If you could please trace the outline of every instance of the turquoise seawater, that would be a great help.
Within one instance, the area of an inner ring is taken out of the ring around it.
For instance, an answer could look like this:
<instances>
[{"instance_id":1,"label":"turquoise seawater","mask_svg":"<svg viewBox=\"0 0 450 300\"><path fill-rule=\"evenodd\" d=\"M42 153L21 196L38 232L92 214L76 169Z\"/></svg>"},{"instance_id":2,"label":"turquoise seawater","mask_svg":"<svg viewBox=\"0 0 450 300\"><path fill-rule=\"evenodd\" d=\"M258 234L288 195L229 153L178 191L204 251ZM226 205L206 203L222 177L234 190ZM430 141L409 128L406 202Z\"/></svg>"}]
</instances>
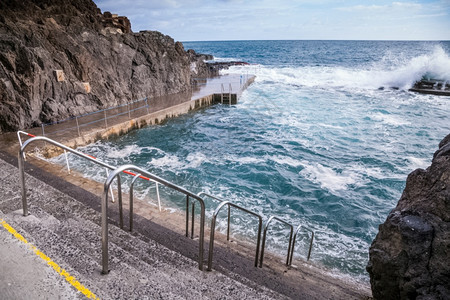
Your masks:
<instances>
[{"instance_id":1,"label":"turquoise seawater","mask_svg":"<svg viewBox=\"0 0 450 300\"><path fill-rule=\"evenodd\" d=\"M196 193L203 191L234 202L261 214L266 218L275 215L294 225L303 224L305 228L296 247L295 257L306 257L309 240L305 232L314 230L316 237L310 260L344 274L366 281L368 277L365 269L368 259L368 249L378 230L378 226L395 206L403 191L407 175L415 169L428 167L439 142L450 130L450 97L417 94L408 91L414 82L426 76L450 81L450 42L299 41L233 41L229 42L184 42L185 48L212 54L220 61L233 60L247 61L253 65L231 68L223 73L256 74L256 80L243 94L237 106L217 105L167 121L163 125L147 127L116 139L83 147L83 151L114 165L133 163ZM269 249L285 255L287 247L287 229L275 222L267 244ZM247 236L250 240L255 236L254 221L240 214L234 214L232 231L238 239ZM86 163L71 157L72 164L91 178L104 181L104 170L85 168ZM182 197L163 189L164 205L173 209L183 209ZM139 194L155 197L155 186L139 184ZM210 216L217 202L206 205ZM64 157L55 159L64 164Z\"/></svg>"}]
</instances>

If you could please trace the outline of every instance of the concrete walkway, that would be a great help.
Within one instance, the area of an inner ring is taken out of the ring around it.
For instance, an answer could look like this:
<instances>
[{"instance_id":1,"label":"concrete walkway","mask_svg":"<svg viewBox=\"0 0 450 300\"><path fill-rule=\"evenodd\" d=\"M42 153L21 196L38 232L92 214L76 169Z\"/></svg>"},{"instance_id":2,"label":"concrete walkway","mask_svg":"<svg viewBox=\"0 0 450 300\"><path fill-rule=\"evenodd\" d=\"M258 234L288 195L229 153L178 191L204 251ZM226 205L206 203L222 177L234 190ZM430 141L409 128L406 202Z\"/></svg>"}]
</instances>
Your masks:
<instances>
[{"instance_id":1,"label":"concrete walkway","mask_svg":"<svg viewBox=\"0 0 450 300\"><path fill-rule=\"evenodd\" d=\"M54 269L32 251L30 247L16 238L0 223L0 264L1 268L0 277L0 294L2 299L74 299L79 298L76 292L66 280L55 272ZM0 222L7 218L4 214L0 213Z\"/></svg>"}]
</instances>

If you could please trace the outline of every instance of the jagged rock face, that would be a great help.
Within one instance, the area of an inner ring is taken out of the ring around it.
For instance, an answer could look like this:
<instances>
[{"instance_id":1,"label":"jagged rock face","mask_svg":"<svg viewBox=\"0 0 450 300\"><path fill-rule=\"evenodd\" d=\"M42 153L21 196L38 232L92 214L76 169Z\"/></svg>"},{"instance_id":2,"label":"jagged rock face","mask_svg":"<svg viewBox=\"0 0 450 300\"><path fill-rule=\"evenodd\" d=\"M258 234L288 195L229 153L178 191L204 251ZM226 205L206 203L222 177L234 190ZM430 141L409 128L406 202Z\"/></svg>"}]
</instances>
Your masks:
<instances>
[{"instance_id":1,"label":"jagged rock face","mask_svg":"<svg viewBox=\"0 0 450 300\"><path fill-rule=\"evenodd\" d=\"M450 134L439 145L439 149L434 155L432 163L426 170L417 169L408 176L405 189L397 206L389 215L384 224L380 225L378 234L370 247L368 270L370 276L373 295L375 299L450 299Z\"/></svg>"},{"instance_id":2,"label":"jagged rock face","mask_svg":"<svg viewBox=\"0 0 450 300\"><path fill-rule=\"evenodd\" d=\"M189 49L187 52L188 55L191 63L190 66L191 70L191 74L194 78L197 77L208 77L215 76L219 75L219 74L218 70L214 70L209 67L209 64L208 64L204 62L208 60L212 60L215 58L211 55L203 54L196 53L193 49Z\"/></svg>"},{"instance_id":3,"label":"jagged rock face","mask_svg":"<svg viewBox=\"0 0 450 300\"><path fill-rule=\"evenodd\" d=\"M181 43L175 43L173 39L158 32L148 31L137 33L124 33L119 28L108 27L110 23L91 0L9 0L0 2L0 132L16 130L38 125L42 122L49 122L113 106L144 97L181 92L190 90L190 60ZM58 81L54 70L63 70L65 81ZM90 93L85 89L84 82L90 83Z\"/></svg>"}]
</instances>

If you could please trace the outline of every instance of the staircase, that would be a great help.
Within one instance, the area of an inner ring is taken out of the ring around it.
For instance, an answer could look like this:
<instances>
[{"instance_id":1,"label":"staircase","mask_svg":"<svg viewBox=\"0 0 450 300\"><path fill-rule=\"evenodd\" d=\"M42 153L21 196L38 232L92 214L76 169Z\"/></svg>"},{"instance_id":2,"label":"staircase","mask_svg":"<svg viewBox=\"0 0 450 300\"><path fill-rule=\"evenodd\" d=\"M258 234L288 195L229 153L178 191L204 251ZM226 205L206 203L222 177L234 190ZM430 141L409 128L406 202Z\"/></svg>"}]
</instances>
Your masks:
<instances>
[{"instance_id":1,"label":"staircase","mask_svg":"<svg viewBox=\"0 0 450 300\"><path fill-rule=\"evenodd\" d=\"M276 299L322 299L331 296L336 299L362 299L362 295L367 295L367 291L359 289L316 271L308 264L297 270L286 270L277 258L266 257L267 263L265 268L254 268L253 245L249 255L236 254L223 246L217 245L214 250L214 268L212 272L200 271L198 267L198 240L188 238L138 215L134 216L134 228L132 233L118 227L119 216L117 204L109 206L109 274L101 276L101 232L100 197L30 164L26 164L26 179L30 215L24 218L22 209L17 158L0 151L0 194L5 196L0 198L0 217L15 229L25 238L96 296L107 299ZM35 299L47 299L54 295L57 286L70 280L52 279L44 290L38 293L34 287L26 282L21 282L12 298L29 298L30 293ZM65 293L54 298L84 299L84 295L72 286L62 288ZM11 291L11 287L4 287L7 281L0 280L0 295L5 295L4 291ZM48 274L56 269L44 263ZM27 266L23 266L18 270L27 270ZM126 221L129 211L124 211Z\"/></svg>"},{"instance_id":2,"label":"staircase","mask_svg":"<svg viewBox=\"0 0 450 300\"><path fill-rule=\"evenodd\" d=\"M220 298L257 299L284 298L286 297L262 287L256 288L247 286L240 282L217 272L207 274L199 270L197 262L160 244L138 232L139 225L132 234L117 227L113 220L109 230L110 274L101 276L101 240L100 213L82 202L100 200L92 194L88 200L85 193L79 195L84 198L81 202L34 177L27 175L26 179L32 189L28 190L31 215L24 217L20 205L19 179L18 169L0 159L0 169L2 174L8 174L2 181L2 194L9 196L0 198L0 217L10 225L26 239L62 268L66 270L82 284L98 297L106 299L161 299L205 299ZM177 235L178 239L184 240L193 253L198 245L190 239ZM76 298L82 297L82 293L76 292ZM100 203L92 203L94 207ZM169 240L174 237L166 236ZM48 297L41 295L43 299Z\"/></svg>"},{"instance_id":3,"label":"staircase","mask_svg":"<svg viewBox=\"0 0 450 300\"><path fill-rule=\"evenodd\" d=\"M228 92L226 92L224 86L222 82L221 87L221 104L227 104L232 105L232 87L231 83L229 83L229 87Z\"/></svg>"}]
</instances>

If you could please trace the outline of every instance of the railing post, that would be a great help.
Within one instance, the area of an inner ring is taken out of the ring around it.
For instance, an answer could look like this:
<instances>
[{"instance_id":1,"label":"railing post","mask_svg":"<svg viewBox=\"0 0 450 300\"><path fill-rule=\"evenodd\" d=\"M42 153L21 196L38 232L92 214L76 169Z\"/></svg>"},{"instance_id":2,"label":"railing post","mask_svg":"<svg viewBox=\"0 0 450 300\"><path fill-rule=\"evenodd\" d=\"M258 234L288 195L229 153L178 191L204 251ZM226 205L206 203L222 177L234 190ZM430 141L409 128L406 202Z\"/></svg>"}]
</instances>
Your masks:
<instances>
[{"instance_id":1,"label":"railing post","mask_svg":"<svg viewBox=\"0 0 450 300\"><path fill-rule=\"evenodd\" d=\"M136 180L140 177L140 174L136 174L132 180L130 185L129 206L129 223L130 233L133 229L133 204L134 198L133 200L134 188L134 184Z\"/></svg>"},{"instance_id":2,"label":"railing post","mask_svg":"<svg viewBox=\"0 0 450 300\"><path fill-rule=\"evenodd\" d=\"M41 123L42 133L43 136L45 136L44 125L45 124Z\"/></svg>"},{"instance_id":3,"label":"railing post","mask_svg":"<svg viewBox=\"0 0 450 300\"><path fill-rule=\"evenodd\" d=\"M307 258L307 261L309 261L311 254L312 247L313 245L314 235L314 231L312 231L311 242L310 240L310 245Z\"/></svg>"},{"instance_id":4,"label":"railing post","mask_svg":"<svg viewBox=\"0 0 450 300\"><path fill-rule=\"evenodd\" d=\"M114 195L112 190L112 186L110 184L111 199L112 203L115 203ZM109 175L109 173L108 168L105 168L106 176L107 178Z\"/></svg>"},{"instance_id":5,"label":"railing post","mask_svg":"<svg viewBox=\"0 0 450 300\"><path fill-rule=\"evenodd\" d=\"M78 117L75 117L76 121L77 128L78 134L80 137L81 137L79 125Z\"/></svg>"},{"instance_id":6,"label":"railing post","mask_svg":"<svg viewBox=\"0 0 450 300\"><path fill-rule=\"evenodd\" d=\"M130 106L130 103L127 103L128 111L129 119L131 120Z\"/></svg>"},{"instance_id":7,"label":"railing post","mask_svg":"<svg viewBox=\"0 0 450 300\"><path fill-rule=\"evenodd\" d=\"M105 129L107 129L108 125L107 126L107 121L106 110L104 110L104 115L105 125Z\"/></svg>"},{"instance_id":8,"label":"railing post","mask_svg":"<svg viewBox=\"0 0 450 300\"><path fill-rule=\"evenodd\" d=\"M25 176L24 165L23 152L23 148L21 147L20 151L19 149L18 159L19 175L21 188L21 192L23 209L23 216L27 216L28 214L27 198L25 184Z\"/></svg>"},{"instance_id":9,"label":"railing post","mask_svg":"<svg viewBox=\"0 0 450 300\"><path fill-rule=\"evenodd\" d=\"M292 264L294 248L295 248L296 238L297 235L301 227L301 223L296 229L293 237L291 250L289 264L290 265ZM311 231L311 237L310 244L307 257L307 261L309 261L313 244L314 236L314 231Z\"/></svg>"},{"instance_id":10,"label":"railing post","mask_svg":"<svg viewBox=\"0 0 450 300\"><path fill-rule=\"evenodd\" d=\"M101 215L102 237L102 271L101 273L105 275L109 273L108 260L108 222L107 217L108 203L107 198L108 200L108 195L109 187L105 181L101 205Z\"/></svg>"},{"instance_id":11,"label":"railing post","mask_svg":"<svg viewBox=\"0 0 450 300\"><path fill-rule=\"evenodd\" d=\"M65 158L68 172L70 175L70 170L68 158L68 154L67 154L66 150L64 150Z\"/></svg>"},{"instance_id":12,"label":"railing post","mask_svg":"<svg viewBox=\"0 0 450 300\"><path fill-rule=\"evenodd\" d=\"M195 222L194 218L195 208L195 204L193 201L191 205L192 208L191 215L192 213L191 218L191 239L195 238L194 237L194 220Z\"/></svg>"},{"instance_id":13,"label":"railing post","mask_svg":"<svg viewBox=\"0 0 450 300\"><path fill-rule=\"evenodd\" d=\"M291 226L290 234L289 239L288 249L286 262L286 266L287 266L291 265L289 264L290 256L291 247L292 239L293 231L293 227Z\"/></svg>"},{"instance_id":14,"label":"railing post","mask_svg":"<svg viewBox=\"0 0 450 300\"><path fill-rule=\"evenodd\" d=\"M203 270L203 266L204 238L205 215L205 206L203 200L200 199L201 212L200 221L200 227L199 246L199 268L202 272Z\"/></svg>"},{"instance_id":15,"label":"railing post","mask_svg":"<svg viewBox=\"0 0 450 300\"><path fill-rule=\"evenodd\" d=\"M149 114L149 109L148 100L146 96L145 100L146 102L147 114Z\"/></svg>"},{"instance_id":16,"label":"railing post","mask_svg":"<svg viewBox=\"0 0 450 300\"><path fill-rule=\"evenodd\" d=\"M229 241L230 229L230 204L228 204L228 210L227 217L228 221L227 228L227 241Z\"/></svg>"},{"instance_id":17,"label":"railing post","mask_svg":"<svg viewBox=\"0 0 450 300\"><path fill-rule=\"evenodd\" d=\"M189 224L189 195L186 195L186 226L185 230L186 228L186 232L185 234L187 238L189 235L189 228L188 230Z\"/></svg>"},{"instance_id":18,"label":"railing post","mask_svg":"<svg viewBox=\"0 0 450 300\"><path fill-rule=\"evenodd\" d=\"M120 175L117 175L118 194L119 214L119 224L121 229L123 229L123 212L122 197L121 180Z\"/></svg>"},{"instance_id":19,"label":"railing post","mask_svg":"<svg viewBox=\"0 0 450 300\"><path fill-rule=\"evenodd\" d=\"M161 204L159 190L159 186L158 182L155 182L156 187L156 191L158 204L159 211L161 212Z\"/></svg>"},{"instance_id":20,"label":"railing post","mask_svg":"<svg viewBox=\"0 0 450 300\"><path fill-rule=\"evenodd\" d=\"M263 232L263 238L261 247L260 262L259 266L261 269L263 262L264 253L265 247L265 242L266 238L267 228L268 223L267 222ZM271 220L270 218L269 221Z\"/></svg>"},{"instance_id":21,"label":"railing post","mask_svg":"<svg viewBox=\"0 0 450 300\"><path fill-rule=\"evenodd\" d=\"M269 224L274 219L290 227L290 232L288 250L286 262L286 265L290 266L289 265L291 246L293 231L293 226L287 222L279 218L274 216L270 216L268 220L266 222L264 228L263 238L261 251L260 262L260 266L259 264L260 269L262 267L264 254L266 237Z\"/></svg>"}]
</instances>

